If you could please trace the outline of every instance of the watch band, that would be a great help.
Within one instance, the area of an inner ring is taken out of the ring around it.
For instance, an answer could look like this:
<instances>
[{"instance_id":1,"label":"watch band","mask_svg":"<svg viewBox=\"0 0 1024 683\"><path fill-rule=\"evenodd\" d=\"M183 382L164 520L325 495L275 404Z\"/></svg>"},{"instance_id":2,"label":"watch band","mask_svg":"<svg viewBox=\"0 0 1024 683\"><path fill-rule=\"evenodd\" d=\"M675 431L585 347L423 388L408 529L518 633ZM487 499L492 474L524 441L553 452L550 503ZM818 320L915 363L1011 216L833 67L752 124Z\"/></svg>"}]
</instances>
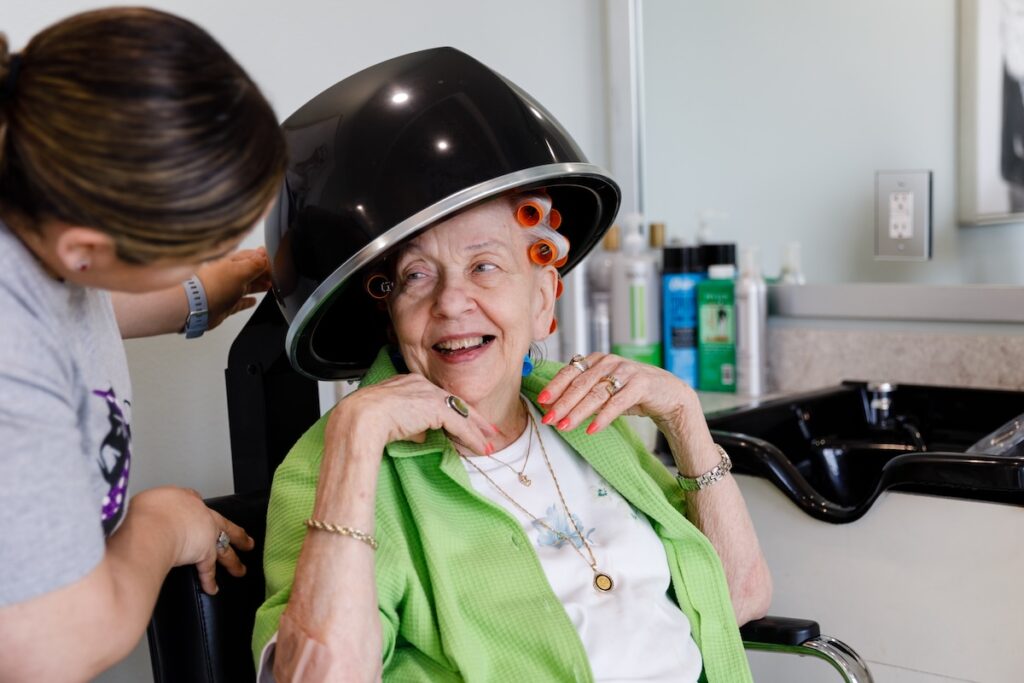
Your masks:
<instances>
[{"instance_id":1,"label":"watch band","mask_svg":"<svg viewBox=\"0 0 1024 683\"><path fill-rule=\"evenodd\" d=\"M189 303L189 312L186 318L185 325L181 331L187 339L200 337L208 329L209 319L208 303L204 287L196 275L183 283Z\"/></svg>"},{"instance_id":2,"label":"watch band","mask_svg":"<svg viewBox=\"0 0 1024 683\"><path fill-rule=\"evenodd\" d=\"M686 491L698 491L704 489L723 478L732 468L732 463L730 458L723 448L716 443L715 446L722 458L720 462L709 471L695 478L689 478L682 475L677 475L677 480L681 488Z\"/></svg>"}]
</instances>

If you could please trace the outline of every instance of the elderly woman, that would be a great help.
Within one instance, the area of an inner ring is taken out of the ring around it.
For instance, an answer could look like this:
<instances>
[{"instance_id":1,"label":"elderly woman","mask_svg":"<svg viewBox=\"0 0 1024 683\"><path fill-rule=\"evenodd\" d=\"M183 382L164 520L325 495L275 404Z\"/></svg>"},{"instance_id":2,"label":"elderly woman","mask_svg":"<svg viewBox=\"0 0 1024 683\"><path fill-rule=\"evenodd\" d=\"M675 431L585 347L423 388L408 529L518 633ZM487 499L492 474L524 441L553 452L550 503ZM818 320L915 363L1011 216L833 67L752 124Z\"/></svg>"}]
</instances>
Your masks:
<instances>
[{"instance_id":1,"label":"elderly woman","mask_svg":"<svg viewBox=\"0 0 1024 683\"><path fill-rule=\"evenodd\" d=\"M555 303L562 289L558 266L569 261L569 241L559 226L570 224L572 207L536 185L528 189L498 192L413 233L359 273L363 295L385 307L393 342L381 350L359 386L301 438L274 476L265 559L268 598L257 617L254 645L263 680L584 681L742 681L751 679L736 625L765 614L771 583L744 502L728 471L728 456L713 442L694 391L667 371L612 355L575 356L569 365L532 361L528 350L554 330ZM649 416L666 437L681 477L677 480L645 449L619 416L628 414ZM589 227L598 237L608 223Z\"/></svg>"}]
</instances>

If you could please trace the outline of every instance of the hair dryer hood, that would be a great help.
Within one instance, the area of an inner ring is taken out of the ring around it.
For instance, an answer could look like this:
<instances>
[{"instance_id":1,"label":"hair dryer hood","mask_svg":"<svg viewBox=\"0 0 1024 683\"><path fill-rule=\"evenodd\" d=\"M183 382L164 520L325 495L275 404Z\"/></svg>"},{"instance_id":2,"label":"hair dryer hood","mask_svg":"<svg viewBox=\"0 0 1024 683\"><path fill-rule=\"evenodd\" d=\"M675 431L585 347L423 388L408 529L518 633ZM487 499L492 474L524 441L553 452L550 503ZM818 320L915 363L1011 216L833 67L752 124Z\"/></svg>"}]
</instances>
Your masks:
<instances>
[{"instance_id":1,"label":"hair dryer hood","mask_svg":"<svg viewBox=\"0 0 1024 683\"><path fill-rule=\"evenodd\" d=\"M568 262L560 269L563 274L576 265L600 239L618 211L619 187L602 169L590 164L562 126L533 98L473 58L452 48L438 48L401 56L363 70L319 94L282 123L291 157L280 196L266 221L266 244L271 261L275 295L289 325L286 341L288 356L295 369L317 379L357 378L366 372L380 347L387 343L388 315L364 290L363 280L369 268L399 244L455 212L508 191L545 187L564 218L560 231L572 242Z\"/></svg>"}]
</instances>

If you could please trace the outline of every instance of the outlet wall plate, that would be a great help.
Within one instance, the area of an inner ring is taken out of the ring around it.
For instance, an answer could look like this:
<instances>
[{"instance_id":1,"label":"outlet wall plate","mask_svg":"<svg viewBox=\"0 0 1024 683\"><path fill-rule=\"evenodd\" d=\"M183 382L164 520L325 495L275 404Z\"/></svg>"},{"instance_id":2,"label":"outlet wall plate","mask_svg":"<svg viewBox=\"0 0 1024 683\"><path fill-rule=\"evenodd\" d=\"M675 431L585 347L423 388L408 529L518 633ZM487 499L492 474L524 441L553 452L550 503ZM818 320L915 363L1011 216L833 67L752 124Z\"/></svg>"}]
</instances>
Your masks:
<instances>
[{"instance_id":1,"label":"outlet wall plate","mask_svg":"<svg viewBox=\"0 0 1024 683\"><path fill-rule=\"evenodd\" d=\"M875 260L926 261L932 257L932 171L876 171L876 199Z\"/></svg>"}]
</instances>

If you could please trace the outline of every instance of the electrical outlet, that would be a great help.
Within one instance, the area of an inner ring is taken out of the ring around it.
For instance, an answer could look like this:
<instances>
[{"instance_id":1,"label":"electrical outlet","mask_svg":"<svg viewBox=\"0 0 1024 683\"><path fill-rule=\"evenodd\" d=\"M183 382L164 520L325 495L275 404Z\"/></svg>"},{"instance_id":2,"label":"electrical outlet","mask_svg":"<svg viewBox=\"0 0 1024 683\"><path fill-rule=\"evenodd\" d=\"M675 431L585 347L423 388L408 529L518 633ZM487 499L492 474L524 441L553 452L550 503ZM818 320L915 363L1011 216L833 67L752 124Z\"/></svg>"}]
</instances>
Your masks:
<instances>
[{"instance_id":1,"label":"electrical outlet","mask_svg":"<svg viewBox=\"0 0 1024 683\"><path fill-rule=\"evenodd\" d=\"M932 253L932 171L877 171L876 176L876 203L875 258L879 260L902 260L917 261L930 260Z\"/></svg>"}]
</instances>

